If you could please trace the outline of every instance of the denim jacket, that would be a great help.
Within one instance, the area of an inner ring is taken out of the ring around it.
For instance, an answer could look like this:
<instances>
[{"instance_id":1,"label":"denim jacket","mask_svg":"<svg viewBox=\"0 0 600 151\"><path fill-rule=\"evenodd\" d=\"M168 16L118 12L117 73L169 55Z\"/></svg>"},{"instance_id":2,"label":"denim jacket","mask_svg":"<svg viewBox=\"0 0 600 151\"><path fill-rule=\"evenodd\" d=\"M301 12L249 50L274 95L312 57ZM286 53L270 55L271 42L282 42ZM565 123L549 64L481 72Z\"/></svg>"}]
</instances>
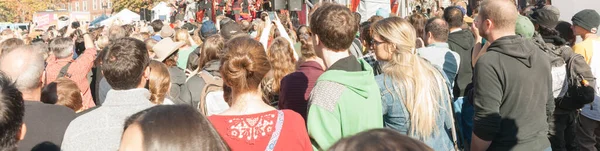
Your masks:
<instances>
[{"instance_id":1,"label":"denim jacket","mask_svg":"<svg viewBox=\"0 0 600 151\"><path fill-rule=\"evenodd\" d=\"M448 114L447 104L440 103L441 107L439 110L439 116L436 117L436 126L437 130L432 133L427 140L423 140L421 136L409 135L410 129L410 116L406 107L398 95L397 90L402 89L397 86L390 77L382 74L375 77L380 89L382 99L384 126L387 128L391 128L401 133L409 136L415 139L420 140L437 151L447 151L454 150L451 134L452 123L451 121L453 117ZM447 102L448 104L450 100L442 100Z\"/></svg>"}]
</instances>

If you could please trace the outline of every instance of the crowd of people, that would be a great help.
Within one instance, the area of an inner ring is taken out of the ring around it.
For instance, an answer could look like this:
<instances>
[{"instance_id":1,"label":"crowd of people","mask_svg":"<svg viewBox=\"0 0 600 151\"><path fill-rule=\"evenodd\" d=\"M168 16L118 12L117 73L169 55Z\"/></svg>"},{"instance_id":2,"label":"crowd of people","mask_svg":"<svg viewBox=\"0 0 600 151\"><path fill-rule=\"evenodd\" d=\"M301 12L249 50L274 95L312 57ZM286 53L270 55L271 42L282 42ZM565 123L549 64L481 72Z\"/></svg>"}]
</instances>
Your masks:
<instances>
[{"instance_id":1,"label":"crowd of people","mask_svg":"<svg viewBox=\"0 0 600 151\"><path fill-rule=\"evenodd\" d=\"M118 21L109 26L91 28L83 21L59 29L53 26L45 30L16 31L9 29L0 32L0 129L0 150L121 150L126 151L149 150L328 150L332 151L387 150L535 150L575 150L590 151L599 149L600 110L600 97L595 75L600 76L600 41L597 35L600 19L598 12L590 9L581 10L568 22L559 20L560 12L555 6L539 3L520 12L513 0L483 0L469 17L466 13L466 3L459 2L438 12L426 14L417 11L404 18L388 14L371 15L366 22L360 22L362 17L345 6L332 3L318 3L309 13L309 26L293 24L289 12L263 13L253 21L237 20L218 15L215 21L207 17L200 22L174 21L170 23L158 20L147 23L123 24ZM576 37L584 39L577 43Z\"/></svg>"}]
</instances>

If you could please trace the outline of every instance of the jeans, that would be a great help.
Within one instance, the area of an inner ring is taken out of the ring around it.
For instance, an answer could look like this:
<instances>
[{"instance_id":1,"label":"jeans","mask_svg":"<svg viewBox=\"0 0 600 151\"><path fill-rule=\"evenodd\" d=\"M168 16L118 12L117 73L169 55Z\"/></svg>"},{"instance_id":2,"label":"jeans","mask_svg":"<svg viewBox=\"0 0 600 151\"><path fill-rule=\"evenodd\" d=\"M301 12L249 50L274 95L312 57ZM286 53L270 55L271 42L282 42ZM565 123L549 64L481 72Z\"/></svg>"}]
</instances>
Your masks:
<instances>
[{"instance_id":1,"label":"jeans","mask_svg":"<svg viewBox=\"0 0 600 151\"><path fill-rule=\"evenodd\" d=\"M459 143L457 144L463 144L465 149L470 147L472 130L473 126L473 122L474 110L473 105L469 103L468 98L464 97L459 97L457 98L456 98L453 104L455 117L457 119L456 122L457 127L458 125L459 135Z\"/></svg>"},{"instance_id":2,"label":"jeans","mask_svg":"<svg viewBox=\"0 0 600 151\"><path fill-rule=\"evenodd\" d=\"M566 114L554 114L553 117L554 119L552 123L549 123L549 139L551 143L552 150L557 151L570 151L577 150L578 146L576 145L575 138L575 133L577 125L576 121L577 121L578 111L571 111Z\"/></svg>"}]
</instances>

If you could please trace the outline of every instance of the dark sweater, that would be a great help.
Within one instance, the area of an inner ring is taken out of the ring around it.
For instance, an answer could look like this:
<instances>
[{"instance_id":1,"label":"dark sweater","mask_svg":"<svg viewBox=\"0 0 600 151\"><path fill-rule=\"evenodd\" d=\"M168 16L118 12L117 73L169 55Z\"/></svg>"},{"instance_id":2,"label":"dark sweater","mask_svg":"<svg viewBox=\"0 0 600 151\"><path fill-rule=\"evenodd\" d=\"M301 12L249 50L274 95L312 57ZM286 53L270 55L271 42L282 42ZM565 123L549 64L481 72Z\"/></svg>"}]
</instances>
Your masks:
<instances>
[{"instance_id":1,"label":"dark sweater","mask_svg":"<svg viewBox=\"0 0 600 151\"><path fill-rule=\"evenodd\" d=\"M281 83L279 95L279 109L290 109L300 114L306 121L307 106L310 94L316 82L319 77L324 71L319 63L313 61L309 61L301 64L297 71L286 76L281 80Z\"/></svg>"},{"instance_id":2,"label":"dark sweater","mask_svg":"<svg viewBox=\"0 0 600 151\"><path fill-rule=\"evenodd\" d=\"M481 139L492 142L488 150L544 150L550 146L547 136L548 132L547 116L554 108L552 93L550 60L543 51L532 42L519 36L507 36L494 41L487 50L487 51L477 62L475 66L473 79L474 89L474 123L473 133Z\"/></svg>"},{"instance_id":3,"label":"dark sweater","mask_svg":"<svg viewBox=\"0 0 600 151\"><path fill-rule=\"evenodd\" d=\"M468 30L463 30L455 32L449 34L447 43L449 44L449 49L459 54L460 58L460 64L458 72L456 76L453 88L453 96L458 97L465 96L467 91L468 93L467 87L471 82L473 73L471 65L472 65L472 53L474 45L475 40L472 32Z\"/></svg>"},{"instance_id":4,"label":"dark sweater","mask_svg":"<svg viewBox=\"0 0 600 151\"><path fill-rule=\"evenodd\" d=\"M184 104L186 104L190 105L194 107L197 107L199 102L200 102L202 93L201 93L206 84L204 80L199 74L196 74L188 79L186 83L181 87L181 92L179 96L179 100ZM209 62L208 62L203 69L205 71L209 72L212 76L221 77L220 72L219 74L220 62L219 60L214 60Z\"/></svg>"},{"instance_id":5,"label":"dark sweater","mask_svg":"<svg viewBox=\"0 0 600 151\"><path fill-rule=\"evenodd\" d=\"M26 124L27 129L25 139L19 142L18 147L19 151L40 150L60 150L59 148L62 142L64 134L69 124L76 116L75 112L69 108L62 106L49 104L45 104L39 101L24 101L25 107L24 124Z\"/></svg>"}]
</instances>

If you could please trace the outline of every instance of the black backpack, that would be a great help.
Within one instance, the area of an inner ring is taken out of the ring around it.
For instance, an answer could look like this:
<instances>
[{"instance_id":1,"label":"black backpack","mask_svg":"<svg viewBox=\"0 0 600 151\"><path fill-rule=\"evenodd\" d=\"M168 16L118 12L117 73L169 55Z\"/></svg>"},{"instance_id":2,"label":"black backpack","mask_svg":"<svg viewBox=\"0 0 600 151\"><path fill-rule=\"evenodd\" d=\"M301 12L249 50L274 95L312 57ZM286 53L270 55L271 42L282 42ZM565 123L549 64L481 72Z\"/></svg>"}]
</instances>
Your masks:
<instances>
[{"instance_id":1,"label":"black backpack","mask_svg":"<svg viewBox=\"0 0 600 151\"><path fill-rule=\"evenodd\" d=\"M568 89L565 95L561 98L557 98L555 101L557 107L568 110L574 110L582 108L586 104L593 102L595 97L594 86L596 81L594 75L592 74L590 66L587 63L582 55L574 53L569 47L564 46L558 49L569 49L567 50L563 50L563 56L567 62L567 73ZM582 83L583 79L584 80L588 81L589 85L585 87Z\"/></svg>"}]
</instances>

